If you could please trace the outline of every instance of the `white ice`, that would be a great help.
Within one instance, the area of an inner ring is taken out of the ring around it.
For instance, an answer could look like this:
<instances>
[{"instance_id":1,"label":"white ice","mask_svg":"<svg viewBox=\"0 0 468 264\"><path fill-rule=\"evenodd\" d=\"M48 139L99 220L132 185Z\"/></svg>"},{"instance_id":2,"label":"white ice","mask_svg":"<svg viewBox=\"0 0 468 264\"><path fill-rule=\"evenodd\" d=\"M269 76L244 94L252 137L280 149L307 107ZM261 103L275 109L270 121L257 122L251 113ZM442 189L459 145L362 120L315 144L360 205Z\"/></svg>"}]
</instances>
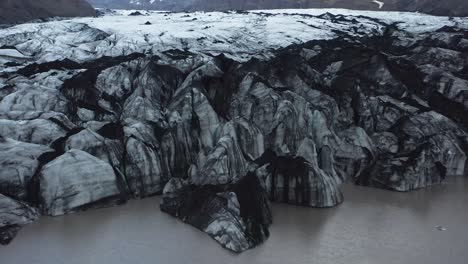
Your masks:
<instances>
[{"instance_id":1,"label":"white ice","mask_svg":"<svg viewBox=\"0 0 468 264\"><path fill-rule=\"evenodd\" d=\"M0 45L13 46L26 56L34 56L37 61L41 62L67 58L79 61L87 60L106 55L113 56L139 52L152 54L171 49L186 49L192 52L215 55L223 53L239 60L244 60L254 57L268 57L272 50L284 47L296 43L303 43L311 40L336 38L336 31L354 32L352 34L362 36L382 33L384 27L379 21L387 23L399 23L399 27L415 33L435 30L445 25L468 28L468 18L457 18L439 17L415 13L371 11L357 11L342 9L289 9L285 10L260 10L243 13L227 12L170 13L157 11L141 11L144 16L128 16L133 10L118 10L112 15L94 18L80 18L42 23L23 24L0 30ZM326 17L321 18L315 17L327 13L340 14L349 19L356 19L359 23L337 23ZM101 30L111 35L101 40L95 40L96 30ZM152 25L144 25L149 21ZM85 29L86 25L92 28Z\"/></svg>"}]
</instances>

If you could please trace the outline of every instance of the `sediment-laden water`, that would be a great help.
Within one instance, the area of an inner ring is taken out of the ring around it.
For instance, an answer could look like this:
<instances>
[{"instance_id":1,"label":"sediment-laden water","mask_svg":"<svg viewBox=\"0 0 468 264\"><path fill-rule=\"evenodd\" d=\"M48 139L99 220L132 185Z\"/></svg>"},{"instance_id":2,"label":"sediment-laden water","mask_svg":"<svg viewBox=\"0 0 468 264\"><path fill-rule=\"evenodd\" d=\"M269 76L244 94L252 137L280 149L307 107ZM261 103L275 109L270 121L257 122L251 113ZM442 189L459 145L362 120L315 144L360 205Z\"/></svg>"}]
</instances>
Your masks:
<instances>
[{"instance_id":1,"label":"sediment-laden water","mask_svg":"<svg viewBox=\"0 0 468 264\"><path fill-rule=\"evenodd\" d=\"M345 202L334 209L314 209L281 204L273 204L274 224L271 228L271 236L266 243L257 248L238 255L223 249L207 235L159 211L160 198L156 197L140 201L132 201L124 206L91 211L55 218L42 218L36 223L25 227L9 246L0 247L0 263L17 264L55 264L112 263L116 264L161 263L224 263L258 263L273 264L277 263L300 264L304 263L325 264L396 264L407 263L418 264L463 263L468 257L468 182L462 178L455 178L442 185L409 193L401 193L349 185L344 186Z\"/></svg>"}]
</instances>

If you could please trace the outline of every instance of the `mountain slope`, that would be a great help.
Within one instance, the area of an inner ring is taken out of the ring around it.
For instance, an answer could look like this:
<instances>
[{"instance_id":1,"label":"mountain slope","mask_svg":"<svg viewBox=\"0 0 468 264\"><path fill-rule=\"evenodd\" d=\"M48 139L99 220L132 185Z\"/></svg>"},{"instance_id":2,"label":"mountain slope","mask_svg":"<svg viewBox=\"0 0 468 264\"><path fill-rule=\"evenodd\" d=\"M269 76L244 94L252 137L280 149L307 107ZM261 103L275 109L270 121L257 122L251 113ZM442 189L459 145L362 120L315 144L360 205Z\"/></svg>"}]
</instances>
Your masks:
<instances>
[{"instance_id":1,"label":"mountain slope","mask_svg":"<svg viewBox=\"0 0 468 264\"><path fill-rule=\"evenodd\" d=\"M64 17L93 16L95 15L95 11L91 5L84 0L2 0L0 3L0 24L10 24L28 21L29 20L46 18L58 16Z\"/></svg>"},{"instance_id":2,"label":"mountain slope","mask_svg":"<svg viewBox=\"0 0 468 264\"><path fill-rule=\"evenodd\" d=\"M271 0L267 1L263 0L175 0L171 1L165 0L158 1L150 0L90 0L91 3L97 7L110 8L139 9L168 10L178 11L187 10L201 10L205 11L226 10L243 10L266 9L295 8L341 8L361 10L407 11L449 16L468 16L468 1L462 0L448 0L444 1L432 0L354 0Z\"/></svg>"}]
</instances>

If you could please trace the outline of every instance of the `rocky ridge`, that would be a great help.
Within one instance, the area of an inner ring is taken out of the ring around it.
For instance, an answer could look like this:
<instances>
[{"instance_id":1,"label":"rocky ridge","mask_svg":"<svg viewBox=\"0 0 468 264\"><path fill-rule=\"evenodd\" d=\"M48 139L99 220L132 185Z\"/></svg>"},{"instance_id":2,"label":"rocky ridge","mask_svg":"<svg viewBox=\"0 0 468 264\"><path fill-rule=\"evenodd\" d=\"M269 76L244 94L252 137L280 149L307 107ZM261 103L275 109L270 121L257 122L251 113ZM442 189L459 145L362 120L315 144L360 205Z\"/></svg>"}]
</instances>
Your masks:
<instances>
[{"instance_id":1,"label":"rocky ridge","mask_svg":"<svg viewBox=\"0 0 468 264\"><path fill-rule=\"evenodd\" d=\"M244 10L267 9L304 8L341 8L361 10L386 11L399 11L420 12L434 15L449 16L464 16L468 15L468 5L466 1L462 0L449 0L445 1L429 0L386 0L382 1L362 0L271 0L267 1L255 0L241 0L237 1L219 0L173 0L169 1L165 0L160 1L148 0L89 0L96 7L104 8L168 10L175 11L190 11L199 10L203 11L228 10Z\"/></svg>"},{"instance_id":2,"label":"rocky ridge","mask_svg":"<svg viewBox=\"0 0 468 264\"><path fill-rule=\"evenodd\" d=\"M224 54L176 49L143 53L128 48L113 56L103 56L96 50L85 53L83 48L108 44L110 33L78 23L68 22L58 31L67 30L67 43L76 48L57 60L59 51L44 44L31 47L31 39L51 30L47 23L28 33L21 33L22 26L1 32L5 37L2 49L12 54L30 52L25 60L17 56L2 56L0 76L0 228L3 243L9 242L19 228L37 218L38 213L52 216L121 203L128 199L162 194L162 210L207 233L229 250L240 252L254 247L267 240L272 219L269 200L314 207L332 207L344 202L340 187L346 180L362 185L400 191L409 191L437 184L447 177L467 175L468 132L468 27L453 23L423 32L411 32L397 23L390 24L374 18L326 13L319 16L309 16L307 22L324 21L347 25L351 30L334 31L334 37L299 43L268 51L269 55L241 60ZM377 24L379 30L368 30ZM364 25L359 21L374 21ZM355 32L373 32L366 35Z\"/></svg>"},{"instance_id":3,"label":"rocky ridge","mask_svg":"<svg viewBox=\"0 0 468 264\"><path fill-rule=\"evenodd\" d=\"M0 24L12 24L21 23L33 20L42 19L48 19L54 17L72 17L93 16L97 15L94 9L86 0L2 0L0 3Z\"/></svg>"}]
</instances>

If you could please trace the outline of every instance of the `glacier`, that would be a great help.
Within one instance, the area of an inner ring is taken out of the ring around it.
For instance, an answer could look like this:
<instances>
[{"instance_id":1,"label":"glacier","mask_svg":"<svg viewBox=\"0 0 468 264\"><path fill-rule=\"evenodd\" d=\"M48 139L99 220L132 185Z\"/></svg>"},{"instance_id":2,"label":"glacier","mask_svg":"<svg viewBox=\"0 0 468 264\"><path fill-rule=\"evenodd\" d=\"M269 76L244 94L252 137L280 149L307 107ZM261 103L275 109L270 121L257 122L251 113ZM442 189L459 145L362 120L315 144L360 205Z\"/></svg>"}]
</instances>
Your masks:
<instances>
[{"instance_id":1,"label":"glacier","mask_svg":"<svg viewBox=\"0 0 468 264\"><path fill-rule=\"evenodd\" d=\"M339 9L303 9L181 13L170 12L123 10L102 10L102 17L65 19L40 23L28 23L0 29L0 223L0 243L7 244L21 227L44 215L55 216L123 203L128 200L162 195L161 210L207 233L227 249L238 252L253 248L267 240L272 222L270 201L322 208L337 206L346 200L339 188L346 182L403 192L410 191L441 183L447 177L466 176L468 171L468 18L438 17L414 13L358 11Z\"/></svg>"}]
</instances>

